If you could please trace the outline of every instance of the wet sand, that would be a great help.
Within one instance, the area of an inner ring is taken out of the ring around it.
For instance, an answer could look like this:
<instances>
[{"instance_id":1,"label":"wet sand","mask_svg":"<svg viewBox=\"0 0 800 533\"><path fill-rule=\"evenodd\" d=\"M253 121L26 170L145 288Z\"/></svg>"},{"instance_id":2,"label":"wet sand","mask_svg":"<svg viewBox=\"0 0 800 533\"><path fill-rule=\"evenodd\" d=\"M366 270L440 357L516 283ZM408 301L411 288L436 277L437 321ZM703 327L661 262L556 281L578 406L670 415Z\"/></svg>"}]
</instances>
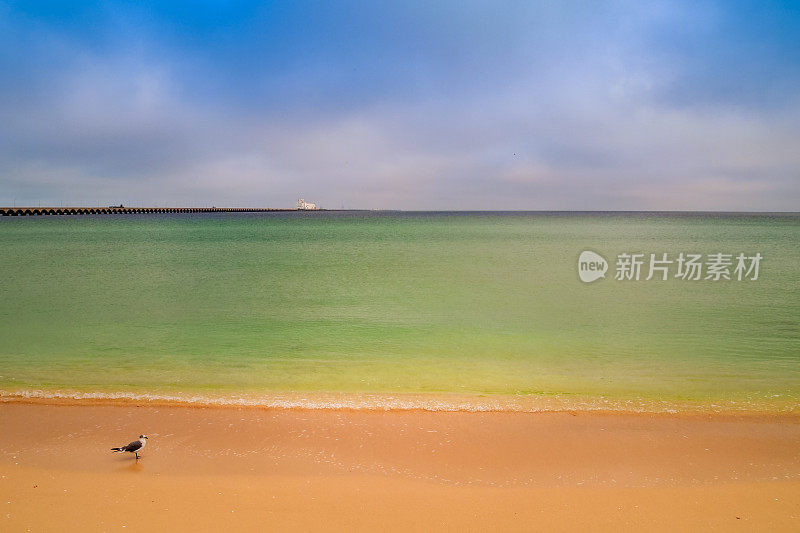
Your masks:
<instances>
[{"instance_id":1,"label":"wet sand","mask_svg":"<svg viewBox=\"0 0 800 533\"><path fill-rule=\"evenodd\" d=\"M247 530L527 530L630 529L683 530L695 529L792 530L800 529L800 417L787 415L540 413L321 410L110 405L48 405L11 402L0 405L0 531L84 530L129 531L135 528L206 531L237 528ZM127 443L143 432L151 437L140 462L129 454L112 454L108 448Z\"/></svg>"}]
</instances>

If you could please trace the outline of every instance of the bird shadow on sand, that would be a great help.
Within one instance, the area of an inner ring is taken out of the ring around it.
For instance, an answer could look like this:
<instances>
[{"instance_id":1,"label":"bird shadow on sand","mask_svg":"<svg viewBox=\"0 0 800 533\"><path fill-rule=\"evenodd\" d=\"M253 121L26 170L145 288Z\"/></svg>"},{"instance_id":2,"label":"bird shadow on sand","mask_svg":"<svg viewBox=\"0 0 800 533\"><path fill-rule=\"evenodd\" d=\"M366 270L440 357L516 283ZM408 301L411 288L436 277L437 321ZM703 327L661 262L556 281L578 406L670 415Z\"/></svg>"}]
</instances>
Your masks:
<instances>
[{"instance_id":1,"label":"bird shadow on sand","mask_svg":"<svg viewBox=\"0 0 800 533\"><path fill-rule=\"evenodd\" d=\"M143 472L144 468L140 461L133 460L128 462L122 466L117 469L117 471L125 473L138 473Z\"/></svg>"}]
</instances>

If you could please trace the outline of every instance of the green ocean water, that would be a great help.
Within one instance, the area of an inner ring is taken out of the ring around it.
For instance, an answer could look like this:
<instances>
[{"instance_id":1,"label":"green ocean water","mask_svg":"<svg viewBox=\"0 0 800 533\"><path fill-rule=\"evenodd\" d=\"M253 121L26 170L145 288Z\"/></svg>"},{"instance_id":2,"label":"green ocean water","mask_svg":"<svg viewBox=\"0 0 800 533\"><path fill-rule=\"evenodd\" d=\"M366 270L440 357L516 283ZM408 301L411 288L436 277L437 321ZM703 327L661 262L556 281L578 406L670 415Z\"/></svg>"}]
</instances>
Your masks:
<instances>
[{"instance_id":1,"label":"green ocean water","mask_svg":"<svg viewBox=\"0 0 800 533\"><path fill-rule=\"evenodd\" d=\"M452 393L484 395L579 396L697 402L799 400L800 392L800 215L319 212L309 213L223 214L2 218L0 226L0 391L59 390L152 393L258 394L276 392ZM672 278L668 280L614 281L615 257L622 252L667 253L674 260L680 252L763 254L758 280L689 281ZM585 249L600 253L611 263L605 279L583 284L577 276L577 257Z\"/></svg>"}]
</instances>

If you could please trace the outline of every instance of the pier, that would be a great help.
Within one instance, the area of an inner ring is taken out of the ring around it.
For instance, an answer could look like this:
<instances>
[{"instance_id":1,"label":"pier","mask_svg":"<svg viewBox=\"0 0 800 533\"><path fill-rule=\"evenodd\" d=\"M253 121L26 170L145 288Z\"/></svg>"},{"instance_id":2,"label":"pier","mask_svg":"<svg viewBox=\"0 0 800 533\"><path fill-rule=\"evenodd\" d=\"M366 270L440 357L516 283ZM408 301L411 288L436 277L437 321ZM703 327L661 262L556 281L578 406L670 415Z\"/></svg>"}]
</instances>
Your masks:
<instances>
[{"instance_id":1,"label":"pier","mask_svg":"<svg viewBox=\"0 0 800 533\"><path fill-rule=\"evenodd\" d=\"M102 215L125 214L155 214L194 213L235 212L275 212L296 211L300 209L292 208L285 209L277 208L246 208L224 207L138 207L111 206L107 207L0 207L0 216L31 216L54 215Z\"/></svg>"}]
</instances>

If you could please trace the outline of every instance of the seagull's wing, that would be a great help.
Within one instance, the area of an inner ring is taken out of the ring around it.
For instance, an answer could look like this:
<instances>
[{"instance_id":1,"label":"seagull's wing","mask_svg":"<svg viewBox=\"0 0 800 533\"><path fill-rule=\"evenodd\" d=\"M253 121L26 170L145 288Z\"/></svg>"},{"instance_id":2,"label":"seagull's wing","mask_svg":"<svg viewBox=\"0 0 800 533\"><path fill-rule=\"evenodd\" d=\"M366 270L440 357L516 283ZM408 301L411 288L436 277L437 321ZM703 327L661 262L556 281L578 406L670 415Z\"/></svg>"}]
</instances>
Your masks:
<instances>
[{"instance_id":1,"label":"seagull's wing","mask_svg":"<svg viewBox=\"0 0 800 533\"><path fill-rule=\"evenodd\" d=\"M136 440L138 441L134 441L123 447L122 447L121 451L130 452L135 452L140 449L142 445L141 441Z\"/></svg>"}]
</instances>

